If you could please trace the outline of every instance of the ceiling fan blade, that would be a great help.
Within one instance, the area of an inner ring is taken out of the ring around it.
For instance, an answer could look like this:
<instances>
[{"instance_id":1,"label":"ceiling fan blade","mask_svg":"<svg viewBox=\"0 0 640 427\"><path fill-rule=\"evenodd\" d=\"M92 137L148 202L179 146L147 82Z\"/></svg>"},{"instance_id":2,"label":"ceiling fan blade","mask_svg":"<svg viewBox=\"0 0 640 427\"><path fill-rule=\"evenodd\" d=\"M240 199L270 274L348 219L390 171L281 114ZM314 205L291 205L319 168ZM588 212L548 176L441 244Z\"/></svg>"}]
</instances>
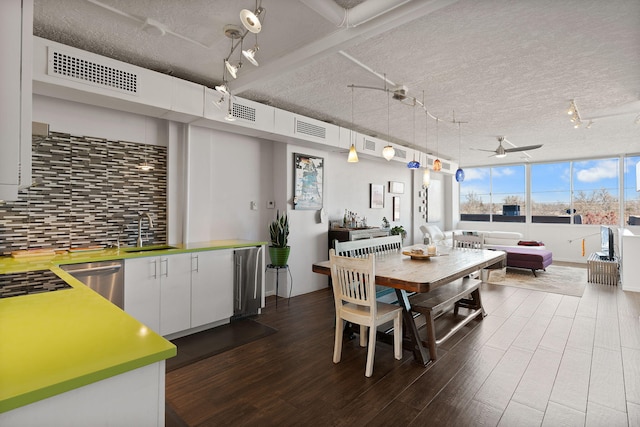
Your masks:
<instances>
[{"instance_id":1,"label":"ceiling fan blade","mask_svg":"<svg viewBox=\"0 0 640 427\"><path fill-rule=\"evenodd\" d=\"M495 153L495 150L489 150L485 149L473 148L471 147L470 149L478 151L482 151Z\"/></svg>"},{"instance_id":2,"label":"ceiling fan blade","mask_svg":"<svg viewBox=\"0 0 640 427\"><path fill-rule=\"evenodd\" d=\"M505 152L511 152L526 151L540 148L544 145L540 144L537 144L539 145L533 145L520 147L510 148L505 148Z\"/></svg>"}]
</instances>

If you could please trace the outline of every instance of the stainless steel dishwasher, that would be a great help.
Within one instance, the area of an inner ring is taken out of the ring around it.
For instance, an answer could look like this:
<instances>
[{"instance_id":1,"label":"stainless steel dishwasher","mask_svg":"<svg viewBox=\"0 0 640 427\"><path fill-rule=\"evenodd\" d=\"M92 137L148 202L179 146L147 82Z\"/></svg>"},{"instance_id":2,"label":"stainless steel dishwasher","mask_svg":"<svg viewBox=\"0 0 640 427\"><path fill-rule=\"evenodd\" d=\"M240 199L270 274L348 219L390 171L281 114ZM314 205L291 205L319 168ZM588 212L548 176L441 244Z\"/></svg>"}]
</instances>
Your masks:
<instances>
[{"instance_id":1,"label":"stainless steel dishwasher","mask_svg":"<svg viewBox=\"0 0 640 427\"><path fill-rule=\"evenodd\" d=\"M60 265L62 269L122 309L124 309L124 261L119 260L113 261L104 261L78 264Z\"/></svg>"}]
</instances>

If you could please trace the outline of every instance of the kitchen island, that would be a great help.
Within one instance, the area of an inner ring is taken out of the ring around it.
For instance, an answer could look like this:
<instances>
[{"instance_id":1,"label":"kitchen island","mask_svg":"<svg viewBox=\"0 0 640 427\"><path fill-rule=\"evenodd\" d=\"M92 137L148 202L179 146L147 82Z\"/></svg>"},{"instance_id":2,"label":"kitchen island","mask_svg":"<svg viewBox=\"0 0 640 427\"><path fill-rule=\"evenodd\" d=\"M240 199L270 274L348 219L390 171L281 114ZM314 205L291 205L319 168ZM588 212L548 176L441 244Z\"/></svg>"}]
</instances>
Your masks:
<instances>
[{"instance_id":1,"label":"kitchen island","mask_svg":"<svg viewBox=\"0 0 640 427\"><path fill-rule=\"evenodd\" d=\"M106 260L123 259L249 246L265 243L237 240L226 240L185 245L176 245L171 249L127 253L127 248L113 248L80 253L61 253L54 256L23 259L0 257L0 274L4 274L37 270L51 270L71 286L67 289L0 299L0 425L164 425L164 389L165 359L176 356L176 347L158 334L93 291L58 267L59 265Z\"/></svg>"}]
</instances>

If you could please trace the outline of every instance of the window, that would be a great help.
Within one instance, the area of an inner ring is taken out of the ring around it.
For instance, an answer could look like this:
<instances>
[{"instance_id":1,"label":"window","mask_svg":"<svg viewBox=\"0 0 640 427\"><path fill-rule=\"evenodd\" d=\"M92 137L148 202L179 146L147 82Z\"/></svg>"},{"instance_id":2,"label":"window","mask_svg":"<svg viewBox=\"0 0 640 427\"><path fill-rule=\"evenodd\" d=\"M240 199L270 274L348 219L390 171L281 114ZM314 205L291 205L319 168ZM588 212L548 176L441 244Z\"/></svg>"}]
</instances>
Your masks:
<instances>
[{"instance_id":1,"label":"window","mask_svg":"<svg viewBox=\"0 0 640 427\"><path fill-rule=\"evenodd\" d=\"M461 220L476 221L525 222L525 166L521 165L486 168L470 168L465 170L465 180L460 187L460 204Z\"/></svg>"},{"instance_id":2,"label":"window","mask_svg":"<svg viewBox=\"0 0 640 427\"><path fill-rule=\"evenodd\" d=\"M531 165L531 208L532 222L537 223L570 223L569 209L571 209L571 183L570 162L563 162L561 163L537 164Z\"/></svg>"},{"instance_id":3,"label":"window","mask_svg":"<svg viewBox=\"0 0 640 427\"><path fill-rule=\"evenodd\" d=\"M573 162L573 206L576 214L581 216L583 224L617 225L619 208L619 162L616 158Z\"/></svg>"},{"instance_id":4,"label":"window","mask_svg":"<svg viewBox=\"0 0 640 427\"><path fill-rule=\"evenodd\" d=\"M465 179L460 185L460 206L461 220L474 221L490 221L491 197L491 174L490 168L470 168L465 170Z\"/></svg>"},{"instance_id":5,"label":"window","mask_svg":"<svg viewBox=\"0 0 640 427\"><path fill-rule=\"evenodd\" d=\"M634 156L624 158L624 225L640 225L640 156Z\"/></svg>"},{"instance_id":6,"label":"window","mask_svg":"<svg viewBox=\"0 0 640 427\"><path fill-rule=\"evenodd\" d=\"M526 209L525 202L525 169L524 165L518 165L514 166L509 166L495 167L491 168L492 210L492 220L496 222L525 222Z\"/></svg>"}]
</instances>

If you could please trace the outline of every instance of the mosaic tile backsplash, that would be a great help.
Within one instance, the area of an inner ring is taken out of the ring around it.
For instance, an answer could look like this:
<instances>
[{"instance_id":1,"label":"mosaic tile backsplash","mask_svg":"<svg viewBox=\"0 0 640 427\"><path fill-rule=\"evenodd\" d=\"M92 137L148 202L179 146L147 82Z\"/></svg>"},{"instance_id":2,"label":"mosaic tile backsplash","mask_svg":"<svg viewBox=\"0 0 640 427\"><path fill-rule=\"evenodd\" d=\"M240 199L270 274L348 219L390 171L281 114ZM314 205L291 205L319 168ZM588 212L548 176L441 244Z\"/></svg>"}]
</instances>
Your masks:
<instances>
[{"instance_id":1,"label":"mosaic tile backsplash","mask_svg":"<svg viewBox=\"0 0 640 427\"><path fill-rule=\"evenodd\" d=\"M35 185L19 192L19 201L0 204L0 253L7 254L15 250L39 248L57 248L63 249L94 245L113 246L119 239L122 246L134 246L138 236L138 213L150 213L154 226L150 230L146 216L142 223L143 245L166 243L167 230L166 211L166 164L167 152L166 147L88 137L80 137L53 132L45 139L33 139L33 160L32 172ZM156 167L150 171L141 171L135 166L145 161Z\"/></svg>"}]
</instances>

